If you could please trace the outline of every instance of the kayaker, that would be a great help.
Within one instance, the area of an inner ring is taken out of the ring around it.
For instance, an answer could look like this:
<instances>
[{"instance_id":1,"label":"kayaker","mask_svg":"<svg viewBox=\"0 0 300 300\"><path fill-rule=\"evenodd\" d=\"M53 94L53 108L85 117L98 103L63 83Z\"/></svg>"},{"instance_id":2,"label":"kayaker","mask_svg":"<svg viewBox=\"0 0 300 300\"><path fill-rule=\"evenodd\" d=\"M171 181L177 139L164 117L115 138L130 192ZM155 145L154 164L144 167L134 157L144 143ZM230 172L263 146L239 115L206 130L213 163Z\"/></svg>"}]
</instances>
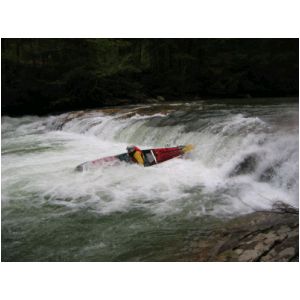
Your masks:
<instances>
[{"instance_id":1,"label":"kayaker","mask_svg":"<svg viewBox=\"0 0 300 300\"><path fill-rule=\"evenodd\" d=\"M140 148L139 148L134 145L129 145L131 146L127 146L127 151L133 162L138 163L140 165L144 165L145 161L144 160L143 154Z\"/></svg>"}]
</instances>

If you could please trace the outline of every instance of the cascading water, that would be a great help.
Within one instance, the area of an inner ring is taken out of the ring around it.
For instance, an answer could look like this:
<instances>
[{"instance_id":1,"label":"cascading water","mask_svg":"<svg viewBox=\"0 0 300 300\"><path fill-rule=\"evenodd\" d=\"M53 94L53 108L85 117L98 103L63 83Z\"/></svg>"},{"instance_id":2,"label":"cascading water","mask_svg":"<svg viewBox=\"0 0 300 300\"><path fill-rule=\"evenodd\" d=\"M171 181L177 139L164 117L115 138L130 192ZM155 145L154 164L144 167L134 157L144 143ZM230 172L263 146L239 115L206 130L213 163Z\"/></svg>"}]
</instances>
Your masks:
<instances>
[{"instance_id":1,"label":"cascading water","mask_svg":"<svg viewBox=\"0 0 300 300\"><path fill-rule=\"evenodd\" d=\"M19 118L2 117L2 260L177 260L182 242L188 233L197 230L198 234L206 234L222 219L259 210L269 210L277 200L298 207L298 103L270 105L236 106L198 102L123 108L112 110L77 112L47 117L28 116ZM192 142L197 148L187 159L174 159L156 166L145 168L134 165L101 168L81 173L74 172L74 167L82 162L124 152L127 144L135 144L142 148L183 145Z\"/></svg>"}]
</instances>

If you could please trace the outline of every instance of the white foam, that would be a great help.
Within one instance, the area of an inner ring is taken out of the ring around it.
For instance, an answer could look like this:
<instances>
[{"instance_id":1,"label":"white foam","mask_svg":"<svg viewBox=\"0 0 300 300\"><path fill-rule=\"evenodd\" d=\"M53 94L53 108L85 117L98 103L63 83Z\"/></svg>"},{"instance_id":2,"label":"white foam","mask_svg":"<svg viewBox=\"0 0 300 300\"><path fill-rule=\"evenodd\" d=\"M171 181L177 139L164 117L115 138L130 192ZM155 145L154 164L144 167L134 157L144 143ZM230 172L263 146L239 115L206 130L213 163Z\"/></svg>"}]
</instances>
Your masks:
<instances>
[{"instance_id":1,"label":"white foam","mask_svg":"<svg viewBox=\"0 0 300 300\"><path fill-rule=\"evenodd\" d=\"M256 117L247 117L240 113L215 117L211 115L211 121L204 126L194 127L194 131L186 131L187 124L195 124L193 120L171 125L164 123L157 126L157 122L168 122L172 117L159 114L147 117L135 115L126 119L119 118L120 115L109 116L92 112L64 123L67 114L56 117L38 118L2 118L3 139L2 144L2 203L13 201L27 201L29 205L49 203L53 205L62 205L71 209L89 209L100 214L106 214L134 209L145 209L156 214L165 215L182 212L189 216L205 214L221 215L226 214L238 214L261 209L270 209L275 201L280 200L298 207L298 139L297 132L269 132L269 124ZM77 173L73 171L75 166L85 161L125 152L127 143L136 143L144 148L193 143L198 146L189 159L174 159L153 167L145 168L134 165L124 165L108 168L100 168L89 172ZM236 176L229 176L230 172L246 157L253 154L259 158L254 173ZM261 174L269 166L274 166L276 173L268 182L259 181Z\"/></svg>"}]
</instances>

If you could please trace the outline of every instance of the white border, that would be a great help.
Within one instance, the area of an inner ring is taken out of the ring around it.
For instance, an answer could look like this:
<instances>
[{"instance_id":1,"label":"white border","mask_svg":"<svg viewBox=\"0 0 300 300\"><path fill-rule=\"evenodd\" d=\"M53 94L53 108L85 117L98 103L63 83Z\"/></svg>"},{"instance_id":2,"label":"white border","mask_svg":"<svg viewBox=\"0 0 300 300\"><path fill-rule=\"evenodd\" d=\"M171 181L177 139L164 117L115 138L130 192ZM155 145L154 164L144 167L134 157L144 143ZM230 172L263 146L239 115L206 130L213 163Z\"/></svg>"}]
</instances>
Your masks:
<instances>
[{"instance_id":1,"label":"white border","mask_svg":"<svg viewBox=\"0 0 300 300\"><path fill-rule=\"evenodd\" d=\"M0 14L0 27L1 37L176 37L205 37L209 38L224 37L299 37L299 0L275 0L211 0L207 1L195 0L180 1L176 0L116 0L102 1L54 0L50 1L32 0L11 0L1 1ZM290 299L299 297L298 281L299 277L299 263L118 263L1 263L1 287L0 292L3 299L139 299L273 299Z\"/></svg>"},{"instance_id":2,"label":"white border","mask_svg":"<svg viewBox=\"0 0 300 300\"><path fill-rule=\"evenodd\" d=\"M299 37L299 0L293 0L188 0L60 0L9 0L1 1L0 18L1 37L132 37L205 37L209 38L216 37Z\"/></svg>"},{"instance_id":3,"label":"white border","mask_svg":"<svg viewBox=\"0 0 300 300\"><path fill-rule=\"evenodd\" d=\"M42 299L136 299L224 299L270 299L275 300L294 299L299 292L299 276L293 276L289 274L298 272L298 263L287 264L283 263L1 263L1 294L5 295L5 299L21 299L25 300Z\"/></svg>"}]
</instances>

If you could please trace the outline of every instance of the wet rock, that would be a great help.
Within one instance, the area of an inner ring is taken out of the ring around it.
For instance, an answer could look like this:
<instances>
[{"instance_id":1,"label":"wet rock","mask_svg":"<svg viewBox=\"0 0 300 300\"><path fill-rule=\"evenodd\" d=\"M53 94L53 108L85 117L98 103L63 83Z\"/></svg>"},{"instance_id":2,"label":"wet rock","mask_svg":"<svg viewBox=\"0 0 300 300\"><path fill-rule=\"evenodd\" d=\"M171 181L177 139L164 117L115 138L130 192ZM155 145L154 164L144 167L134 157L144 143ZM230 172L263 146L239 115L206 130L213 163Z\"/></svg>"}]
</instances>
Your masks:
<instances>
[{"instance_id":1,"label":"wet rock","mask_svg":"<svg viewBox=\"0 0 300 300\"><path fill-rule=\"evenodd\" d=\"M218 229L206 238L198 241L197 246L193 243L194 260L203 261L238 261L242 262L259 261L299 261L299 227L298 210L282 203L278 204L273 211L257 212L236 218L226 222Z\"/></svg>"},{"instance_id":2,"label":"wet rock","mask_svg":"<svg viewBox=\"0 0 300 300\"><path fill-rule=\"evenodd\" d=\"M254 249L255 250L247 250L245 251L239 256L238 260L241 261L255 261L259 255L259 251Z\"/></svg>"},{"instance_id":3,"label":"wet rock","mask_svg":"<svg viewBox=\"0 0 300 300\"><path fill-rule=\"evenodd\" d=\"M300 210L292 206L287 204L280 201L278 201L274 203L272 207L272 210L280 213L287 213L298 214Z\"/></svg>"},{"instance_id":4,"label":"wet rock","mask_svg":"<svg viewBox=\"0 0 300 300\"><path fill-rule=\"evenodd\" d=\"M277 232L280 234L283 233L288 233L290 231L290 227L286 225L282 225L284 226L281 226Z\"/></svg>"},{"instance_id":5,"label":"wet rock","mask_svg":"<svg viewBox=\"0 0 300 300\"><path fill-rule=\"evenodd\" d=\"M237 165L235 167L230 173L229 175L230 177L237 176L254 172L258 162L258 159L256 155L248 155Z\"/></svg>"},{"instance_id":6,"label":"wet rock","mask_svg":"<svg viewBox=\"0 0 300 300\"><path fill-rule=\"evenodd\" d=\"M289 238L297 237L298 235L298 231L296 230L292 231L287 232Z\"/></svg>"},{"instance_id":7,"label":"wet rock","mask_svg":"<svg viewBox=\"0 0 300 300\"><path fill-rule=\"evenodd\" d=\"M254 239L252 240L257 241L263 241L266 237L266 235L262 233L260 233L252 238Z\"/></svg>"},{"instance_id":8,"label":"wet rock","mask_svg":"<svg viewBox=\"0 0 300 300\"><path fill-rule=\"evenodd\" d=\"M295 248L291 247L288 247L290 248L287 248L280 252L279 255L280 258L289 257L290 257L294 256L296 252Z\"/></svg>"},{"instance_id":9,"label":"wet rock","mask_svg":"<svg viewBox=\"0 0 300 300\"><path fill-rule=\"evenodd\" d=\"M238 249L234 250L236 254L240 255L241 253L242 255L243 251L242 249Z\"/></svg>"},{"instance_id":10,"label":"wet rock","mask_svg":"<svg viewBox=\"0 0 300 300\"><path fill-rule=\"evenodd\" d=\"M265 235L264 244L270 244L275 241L277 241L278 237L279 238L274 231L272 231L270 232Z\"/></svg>"},{"instance_id":11,"label":"wet rock","mask_svg":"<svg viewBox=\"0 0 300 300\"><path fill-rule=\"evenodd\" d=\"M259 178L260 181L265 182L269 182L275 175L276 174L275 169L274 167L270 167L266 169L262 172L262 173Z\"/></svg>"}]
</instances>

